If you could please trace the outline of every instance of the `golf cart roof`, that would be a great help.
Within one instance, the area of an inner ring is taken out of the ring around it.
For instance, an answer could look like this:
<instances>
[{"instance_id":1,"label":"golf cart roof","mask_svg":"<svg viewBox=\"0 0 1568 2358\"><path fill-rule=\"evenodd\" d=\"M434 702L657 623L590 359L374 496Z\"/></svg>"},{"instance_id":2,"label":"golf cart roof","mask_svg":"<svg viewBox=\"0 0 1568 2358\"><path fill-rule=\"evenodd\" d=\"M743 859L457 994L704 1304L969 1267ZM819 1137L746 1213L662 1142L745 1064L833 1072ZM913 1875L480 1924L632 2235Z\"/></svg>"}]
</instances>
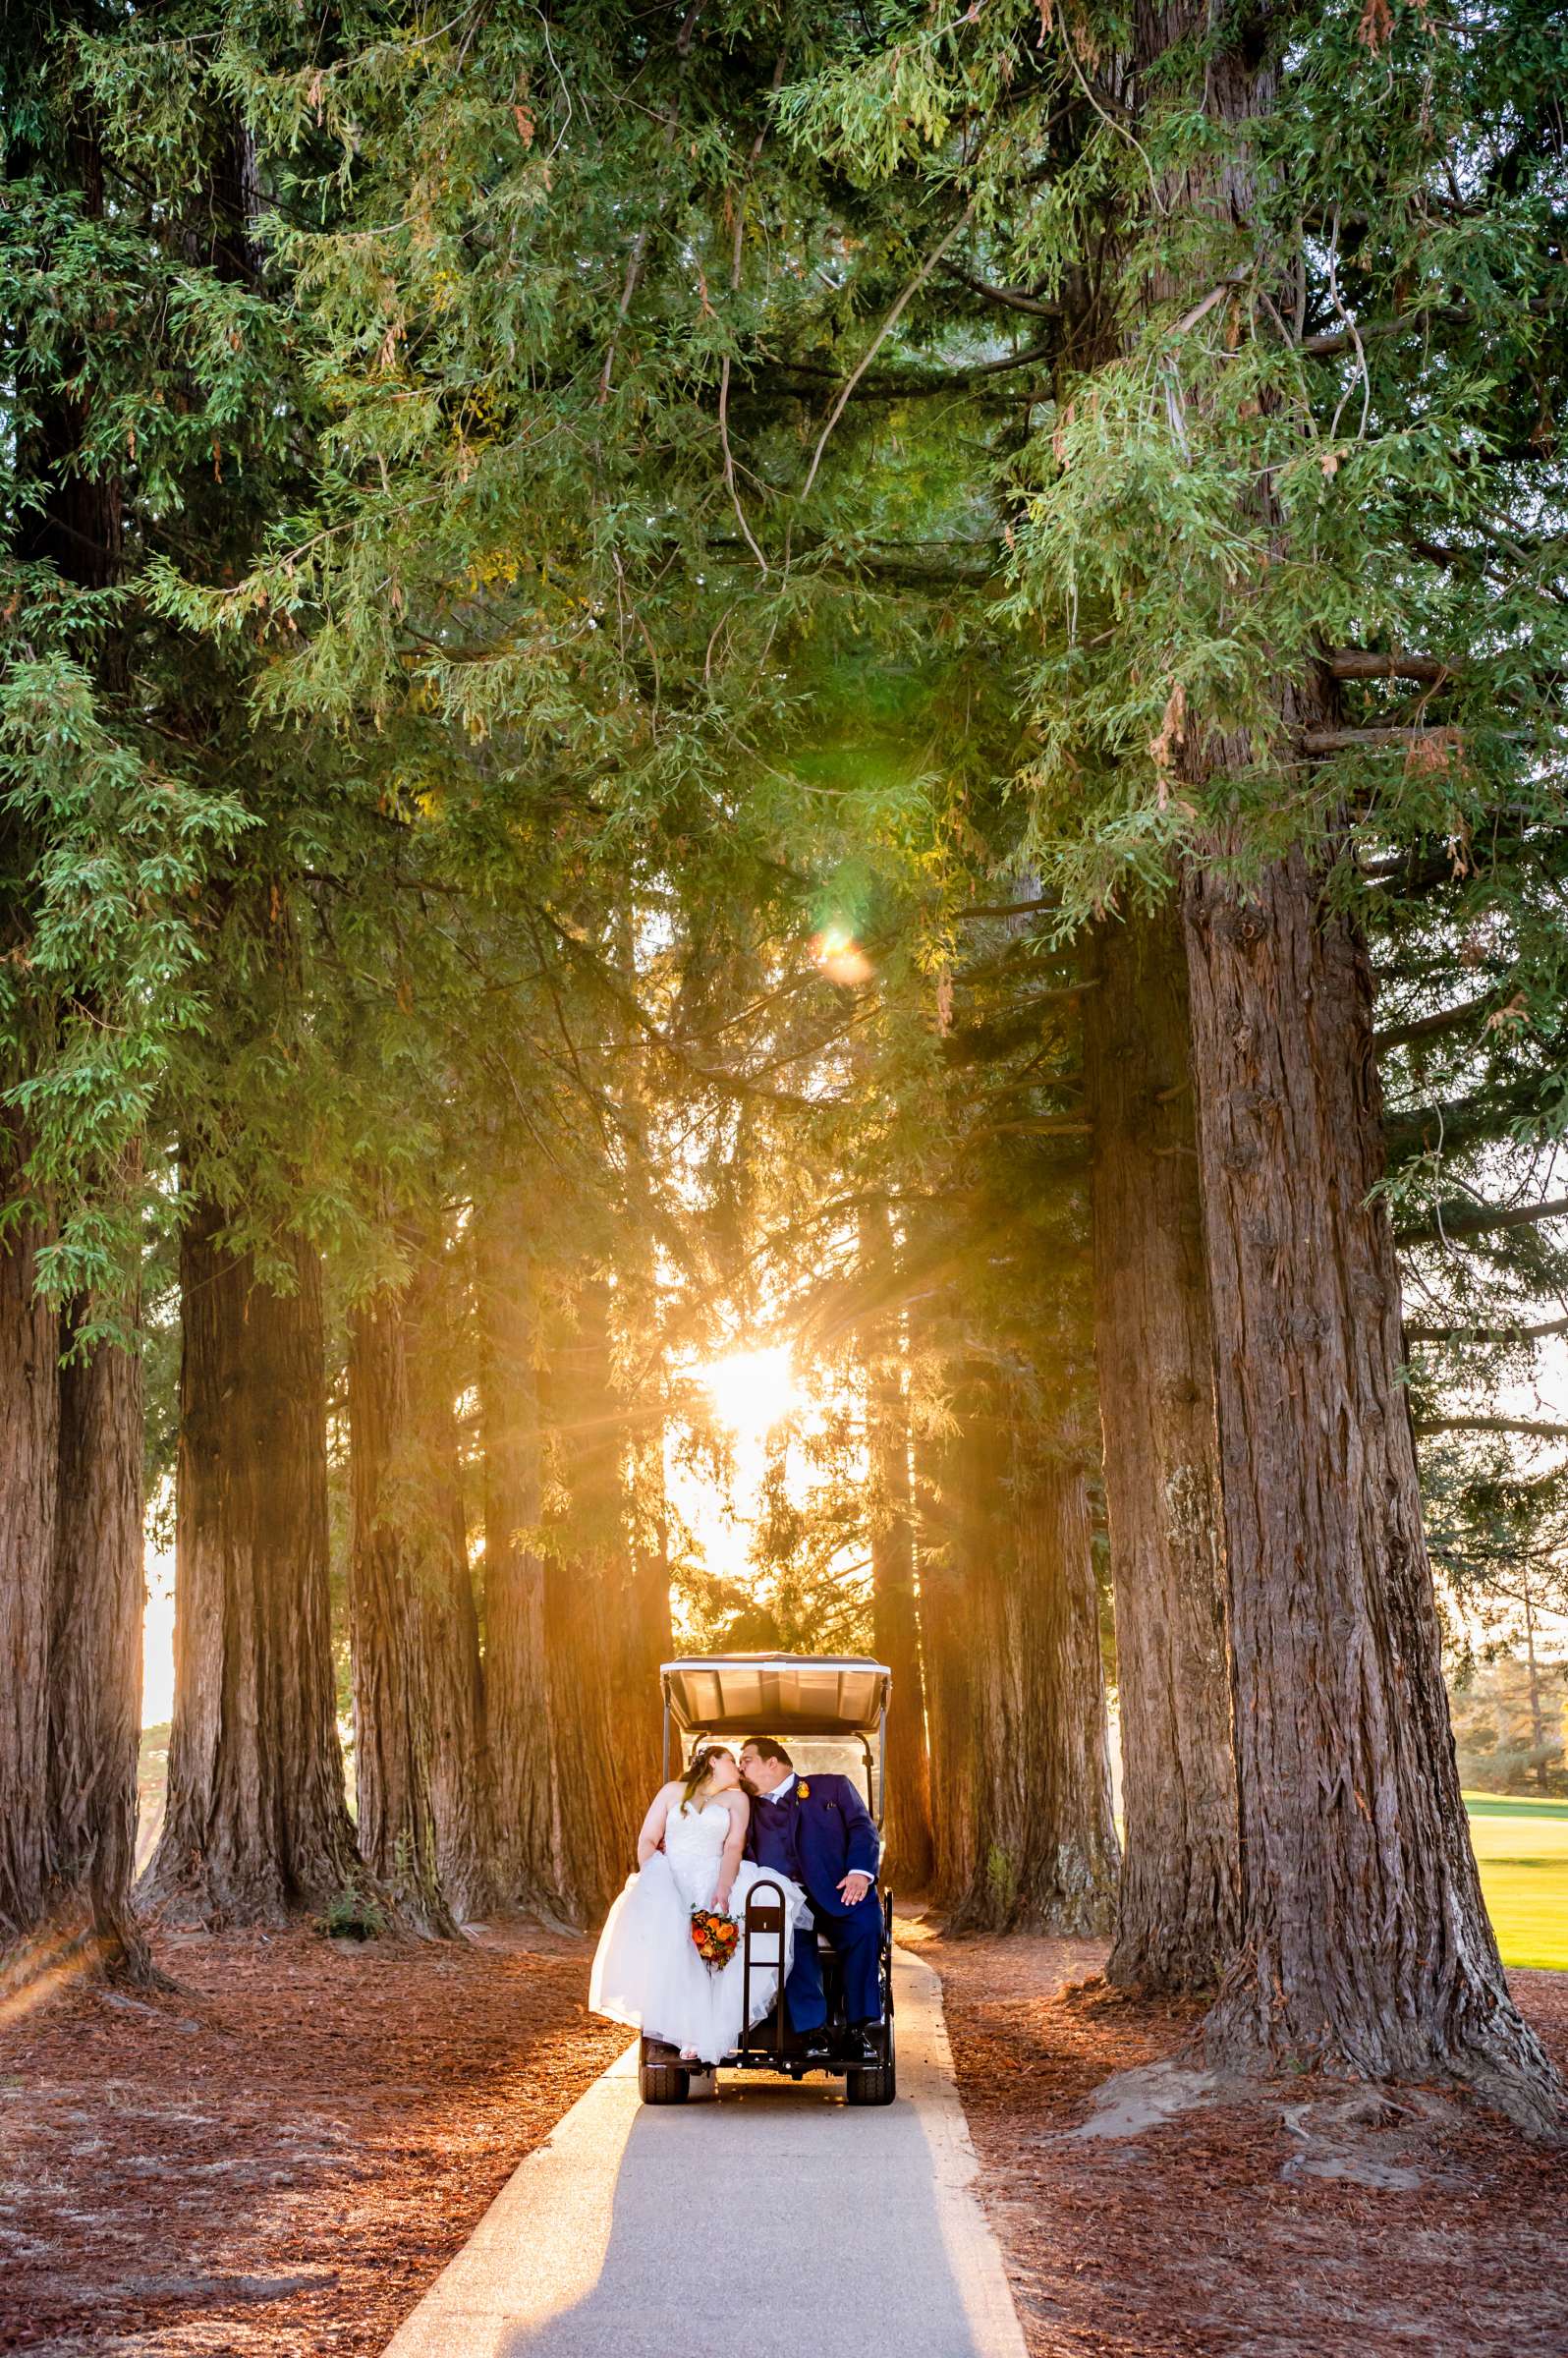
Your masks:
<instances>
[{"instance_id":1,"label":"golf cart roof","mask_svg":"<svg viewBox=\"0 0 1568 2358\"><path fill-rule=\"evenodd\" d=\"M890 1693L891 1674L885 1665L866 1657L818 1657L759 1653L679 1658L660 1665L664 1695L675 1725L682 1731L745 1736L750 1734L844 1736L866 1735L877 1729Z\"/></svg>"}]
</instances>

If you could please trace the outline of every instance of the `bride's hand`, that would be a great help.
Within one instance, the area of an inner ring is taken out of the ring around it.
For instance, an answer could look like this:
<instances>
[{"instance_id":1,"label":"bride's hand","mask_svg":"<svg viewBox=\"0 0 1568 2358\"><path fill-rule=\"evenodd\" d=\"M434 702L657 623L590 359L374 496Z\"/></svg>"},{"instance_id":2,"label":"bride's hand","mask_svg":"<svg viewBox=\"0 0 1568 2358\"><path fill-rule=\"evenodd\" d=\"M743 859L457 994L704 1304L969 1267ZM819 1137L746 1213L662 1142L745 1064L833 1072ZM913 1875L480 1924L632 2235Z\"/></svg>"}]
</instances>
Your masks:
<instances>
[{"instance_id":1,"label":"bride's hand","mask_svg":"<svg viewBox=\"0 0 1568 2358\"><path fill-rule=\"evenodd\" d=\"M714 1912L723 1915L728 1915L731 1889L732 1886L721 1883L715 1889L712 1904Z\"/></svg>"}]
</instances>

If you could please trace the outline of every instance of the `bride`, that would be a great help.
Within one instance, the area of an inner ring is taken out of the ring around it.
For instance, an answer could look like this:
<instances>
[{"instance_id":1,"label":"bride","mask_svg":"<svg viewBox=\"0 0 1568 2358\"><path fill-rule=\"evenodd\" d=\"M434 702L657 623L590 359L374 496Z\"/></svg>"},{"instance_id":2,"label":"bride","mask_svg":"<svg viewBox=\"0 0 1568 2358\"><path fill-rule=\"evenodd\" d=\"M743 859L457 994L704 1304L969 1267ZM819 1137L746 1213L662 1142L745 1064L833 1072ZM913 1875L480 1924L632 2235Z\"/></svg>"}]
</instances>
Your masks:
<instances>
[{"instance_id":1,"label":"bride","mask_svg":"<svg viewBox=\"0 0 1568 2358\"><path fill-rule=\"evenodd\" d=\"M683 2060L712 2063L733 2050L742 2035L744 1987L741 1949L720 1970L710 1972L692 1942L692 1912L707 1908L743 1923L748 1892L764 1872L743 1858L751 1803L732 1753L722 1746L700 1747L684 1776L661 1787L647 1811L638 1840L639 1867L610 1910L593 1962L589 2008L678 2048ZM786 1903L783 1971L788 1978L796 1926L810 1919L810 1903L801 1887L784 1877L767 1877L783 1886ZM773 2004L779 1977L776 1963L760 1972L753 1959L750 2029Z\"/></svg>"}]
</instances>

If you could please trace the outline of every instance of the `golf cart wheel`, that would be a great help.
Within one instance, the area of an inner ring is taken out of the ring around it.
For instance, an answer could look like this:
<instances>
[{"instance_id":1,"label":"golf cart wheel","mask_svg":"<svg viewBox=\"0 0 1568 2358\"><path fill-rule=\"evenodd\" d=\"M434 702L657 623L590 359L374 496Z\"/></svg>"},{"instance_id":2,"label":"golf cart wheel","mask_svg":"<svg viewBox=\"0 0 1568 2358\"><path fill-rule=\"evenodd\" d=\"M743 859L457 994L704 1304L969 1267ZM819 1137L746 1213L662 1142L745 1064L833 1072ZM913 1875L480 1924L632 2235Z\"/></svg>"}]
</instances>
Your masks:
<instances>
[{"instance_id":1,"label":"golf cart wheel","mask_svg":"<svg viewBox=\"0 0 1568 2358\"><path fill-rule=\"evenodd\" d=\"M639 2068L639 2082L642 2101L647 2105L669 2105L686 2103L689 2094L690 2073L679 2066L642 2063Z\"/></svg>"},{"instance_id":2,"label":"golf cart wheel","mask_svg":"<svg viewBox=\"0 0 1568 2358\"><path fill-rule=\"evenodd\" d=\"M890 2018L884 2026L885 2059L880 2065L847 2072L845 2080L845 2103L850 2105L889 2105L896 2099L896 2061L892 2022Z\"/></svg>"}]
</instances>

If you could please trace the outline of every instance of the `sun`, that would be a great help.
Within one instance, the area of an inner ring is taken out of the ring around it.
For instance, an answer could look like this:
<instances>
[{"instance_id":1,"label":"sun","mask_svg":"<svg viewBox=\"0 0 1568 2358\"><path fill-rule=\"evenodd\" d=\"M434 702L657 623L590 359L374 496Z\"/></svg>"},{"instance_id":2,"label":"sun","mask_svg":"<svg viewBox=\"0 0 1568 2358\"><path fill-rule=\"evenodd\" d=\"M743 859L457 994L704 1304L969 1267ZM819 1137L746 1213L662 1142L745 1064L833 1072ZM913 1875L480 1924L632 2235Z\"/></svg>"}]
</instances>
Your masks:
<instances>
[{"instance_id":1,"label":"sun","mask_svg":"<svg viewBox=\"0 0 1568 2358\"><path fill-rule=\"evenodd\" d=\"M795 1378L790 1348L782 1347L733 1353L699 1370L699 1378L709 1392L717 1418L741 1437L758 1439L800 1406L803 1396Z\"/></svg>"}]
</instances>

